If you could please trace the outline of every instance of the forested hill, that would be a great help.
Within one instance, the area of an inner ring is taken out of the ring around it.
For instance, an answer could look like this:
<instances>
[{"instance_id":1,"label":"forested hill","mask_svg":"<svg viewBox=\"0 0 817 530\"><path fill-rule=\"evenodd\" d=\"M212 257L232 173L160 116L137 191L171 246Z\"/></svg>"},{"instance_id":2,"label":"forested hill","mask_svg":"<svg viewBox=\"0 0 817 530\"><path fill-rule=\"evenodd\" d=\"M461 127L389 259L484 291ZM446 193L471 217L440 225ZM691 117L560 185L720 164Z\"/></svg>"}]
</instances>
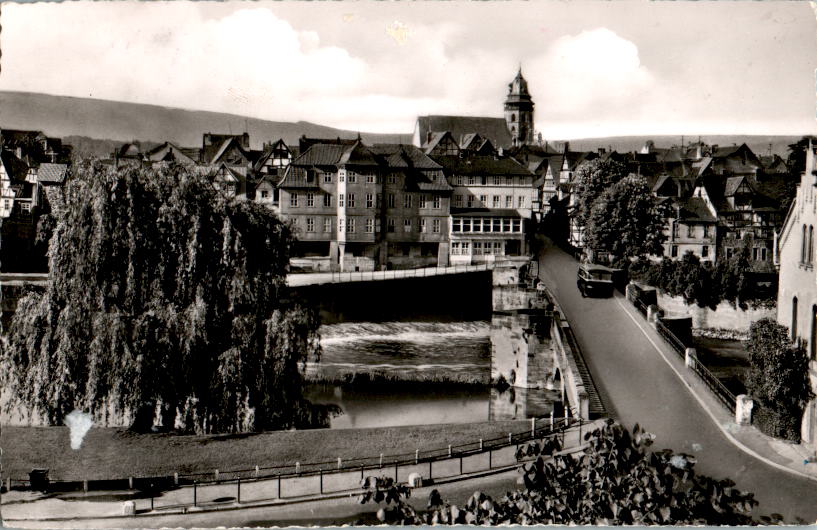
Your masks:
<instances>
[{"instance_id":1,"label":"forested hill","mask_svg":"<svg viewBox=\"0 0 817 530\"><path fill-rule=\"evenodd\" d=\"M301 135L328 138L356 138L359 132L338 129L303 121L293 122L270 121L223 113L187 110L150 105L32 93L0 91L0 127L9 129L42 130L49 136L65 138L66 143L73 143L68 137L73 137L75 151L85 154L108 155L111 146L134 140L150 143L173 142L183 147L201 147L202 134L206 132L239 134L249 132L252 149L260 149L263 143L283 138L287 143L296 143ZM384 134L360 132L361 137L365 143L411 143L411 134Z\"/></svg>"}]
</instances>

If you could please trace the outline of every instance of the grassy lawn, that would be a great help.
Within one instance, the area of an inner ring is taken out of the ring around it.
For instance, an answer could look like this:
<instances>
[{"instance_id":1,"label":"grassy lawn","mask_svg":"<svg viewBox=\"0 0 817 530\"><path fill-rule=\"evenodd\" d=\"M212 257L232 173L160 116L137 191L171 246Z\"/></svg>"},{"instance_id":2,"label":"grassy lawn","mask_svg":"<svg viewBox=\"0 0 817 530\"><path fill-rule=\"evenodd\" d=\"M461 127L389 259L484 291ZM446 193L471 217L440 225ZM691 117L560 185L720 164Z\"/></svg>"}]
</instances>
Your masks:
<instances>
[{"instance_id":1,"label":"grassy lawn","mask_svg":"<svg viewBox=\"0 0 817 530\"><path fill-rule=\"evenodd\" d=\"M345 459L372 456L412 453L417 449L428 450L504 436L509 432L520 433L529 429L530 421L519 420L463 424L431 425L365 429L281 431L255 434L206 436L161 434L136 434L122 428L91 428L79 450L71 450L68 427L3 427L0 442L3 448L3 478L26 479L32 468L48 468L51 480L84 480L171 475L175 472L188 473L253 469L257 466L291 465L295 462L336 462L338 457Z\"/></svg>"},{"instance_id":2,"label":"grassy lawn","mask_svg":"<svg viewBox=\"0 0 817 530\"><path fill-rule=\"evenodd\" d=\"M735 394L746 393L745 377L749 369L749 354L742 341L736 340L720 339L697 336L694 340L699 360Z\"/></svg>"}]
</instances>

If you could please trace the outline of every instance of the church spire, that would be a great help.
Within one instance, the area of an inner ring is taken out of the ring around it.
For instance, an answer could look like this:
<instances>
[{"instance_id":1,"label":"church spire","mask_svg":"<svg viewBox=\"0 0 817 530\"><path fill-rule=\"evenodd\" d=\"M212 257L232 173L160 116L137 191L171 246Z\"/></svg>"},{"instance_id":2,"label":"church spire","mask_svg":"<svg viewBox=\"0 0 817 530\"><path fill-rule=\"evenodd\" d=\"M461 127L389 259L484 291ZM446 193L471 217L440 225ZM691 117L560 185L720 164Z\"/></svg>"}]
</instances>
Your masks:
<instances>
[{"instance_id":1,"label":"church spire","mask_svg":"<svg viewBox=\"0 0 817 530\"><path fill-rule=\"evenodd\" d=\"M522 74L520 62L517 74L509 85L509 89L504 106L506 122L513 142L515 146L533 143L533 120L534 104L528 90L527 82Z\"/></svg>"}]
</instances>

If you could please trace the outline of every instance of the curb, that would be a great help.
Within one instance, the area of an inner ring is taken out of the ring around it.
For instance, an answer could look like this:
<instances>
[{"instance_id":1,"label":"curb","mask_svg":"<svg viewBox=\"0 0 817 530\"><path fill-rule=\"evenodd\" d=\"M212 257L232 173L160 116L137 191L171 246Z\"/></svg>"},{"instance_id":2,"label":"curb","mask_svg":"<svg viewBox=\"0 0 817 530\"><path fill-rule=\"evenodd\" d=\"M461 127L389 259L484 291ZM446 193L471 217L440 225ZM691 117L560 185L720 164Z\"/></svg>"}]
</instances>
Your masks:
<instances>
[{"instance_id":1,"label":"curb","mask_svg":"<svg viewBox=\"0 0 817 530\"><path fill-rule=\"evenodd\" d=\"M717 427L722 433L732 444L745 453L772 467L812 481L817 482L817 476L802 472L771 460L745 445L723 426L709 406L698 394L687 381L684 377L669 360L662 350L648 334L639 322L621 300L622 296L616 296L616 301L635 324L666 363L674 372L689 392L695 399Z\"/></svg>"}]
</instances>

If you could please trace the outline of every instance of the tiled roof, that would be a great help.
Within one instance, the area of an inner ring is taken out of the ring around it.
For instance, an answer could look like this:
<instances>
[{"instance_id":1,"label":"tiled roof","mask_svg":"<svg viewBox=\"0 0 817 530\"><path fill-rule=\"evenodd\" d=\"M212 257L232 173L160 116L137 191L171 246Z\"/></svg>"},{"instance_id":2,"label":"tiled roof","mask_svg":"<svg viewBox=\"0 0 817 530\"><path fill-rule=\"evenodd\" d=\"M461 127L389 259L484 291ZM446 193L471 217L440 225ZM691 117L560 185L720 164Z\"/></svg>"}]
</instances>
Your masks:
<instances>
[{"instance_id":1,"label":"tiled roof","mask_svg":"<svg viewBox=\"0 0 817 530\"><path fill-rule=\"evenodd\" d=\"M66 164L42 163L38 169L37 176L40 183L62 183L65 179L68 167Z\"/></svg>"},{"instance_id":2,"label":"tiled roof","mask_svg":"<svg viewBox=\"0 0 817 530\"><path fill-rule=\"evenodd\" d=\"M459 146L453 136L449 131L443 131L441 132L432 132L430 138L428 142L424 144L424 149L426 154L431 153L434 149L444 138L449 137L459 148Z\"/></svg>"},{"instance_id":3,"label":"tiled roof","mask_svg":"<svg viewBox=\"0 0 817 530\"><path fill-rule=\"evenodd\" d=\"M354 145L346 147L338 163L356 166L379 166L380 164L372 152L358 140Z\"/></svg>"},{"instance_id":4,"label":"tiled roof","mask_svg":"<svg viewBox=\"0 0 817 530\"><path fill-rule=\"evenodd\" d=\"M174 160L187 163L193 163L197 160L188 156L183 149L170 142L165 142L164 144L157 146L146 153L147 160L154 162Z\"/></svg>"},{"instance_id":5,"label":"tiled roof","mask_svg":"<svg viewBox=\"0 0 817 530\"><path fill-rule=\"evenodd\" d=\"M450 131L455 139L471 133L477 133L484 138L490 139L494 146L507 148L511 146L512 140L504 118L455 116L431 115L433 116L420 116L417 120L417 127L420 143L425 145L428 132L441 131Z\"/></svg>"},{"instance_id":6,"label":"tiled roof","mask_svg":"<svg viewBox=\"0 0 817 530\"><path fill-rule=\"evenodd\" d=\"M344 152L348 146L336 144L313 144L292 162L293 165L304 166L334 166L338 164Z\"/></svg>"},{"instance_id":7,"label":"tiled roof","mask_svg":"<svg viewBox=\"0 0 817 530\"><path fill-rule=\"evenodd\" d=\"M703 198L693 197L678 202L679 210L679 218L681 219L715 223L717 220L716 218L712 213L707 206Z\"/></svg>"},{"instance_id":8,"label":"tiled roof","mask_svg":"<svg viewBox=\"0 0 817 530\"><path fill-rule=\"evenodd\" d=\"M203 136L203 143L200 161L206 164L218 163L218 159L226 148L230 144L230 140L234 140L239 149L244 153L244 142L250 137L243 135L205 133Z\"/></svg>"},{"instance_id":9,"label":"tiled roof","mask_svg":"<svg viewBox=\"0 0 817 530\"><path fill-rule=\"evenodd\" d=\"M460 175L489 175L506 176L508 175L531 176L532 174L529 170L514 159L510 157L477 156L471 157L461 158L457 156L438 156L433 159L441 164L446 172L449 176Z\"/></svg>"},{"instance_id":10,"label":"tiled roof","mask_svg":"<svg viewBox=\"0 0 817 530\"><path fill-rule=\"evenodd\" d=\"M718 149L713 151L711 155L714 158L721 158L730 156L734 154L742 148L743 144L739 146L736 145L734 146L718 147Z\"/></svg>"},{"instance_id":11,"label":"tiled roof","mask_svg":"<svg viewBox=\"0 0 817 530\"><path fill-rule=\"evenodd\" d=\"M374 154L382 158L389 167L402 168L413 167L417 169L423 169L434 170L441 169L441 166L427 155L420 149L413 145L397 144L375 144L369 148Z\"/></svg>"},{"instance_id":12,"label":"tiled roof","mask_svg":"<svg viewBox=\"0 0 817 530\"><path fill-rule=\"evenodd\" d=\"M201 149L197 148L189 148L181 147L180 149L183 154L192 160L196 161L200 160Z\"/></svg>"},{"instance_id":13,"label":"tiled roof","mask_svg":"<svg viewBox=\"0 0 817 530\"><path fill-rule=\"evenodd\" d=\"M724 196L727 197L733 196L737 190L744 181L746 177L740 176L736 177L728 177L725 182L724 192Z\"/></svg>"}]
</instances>

